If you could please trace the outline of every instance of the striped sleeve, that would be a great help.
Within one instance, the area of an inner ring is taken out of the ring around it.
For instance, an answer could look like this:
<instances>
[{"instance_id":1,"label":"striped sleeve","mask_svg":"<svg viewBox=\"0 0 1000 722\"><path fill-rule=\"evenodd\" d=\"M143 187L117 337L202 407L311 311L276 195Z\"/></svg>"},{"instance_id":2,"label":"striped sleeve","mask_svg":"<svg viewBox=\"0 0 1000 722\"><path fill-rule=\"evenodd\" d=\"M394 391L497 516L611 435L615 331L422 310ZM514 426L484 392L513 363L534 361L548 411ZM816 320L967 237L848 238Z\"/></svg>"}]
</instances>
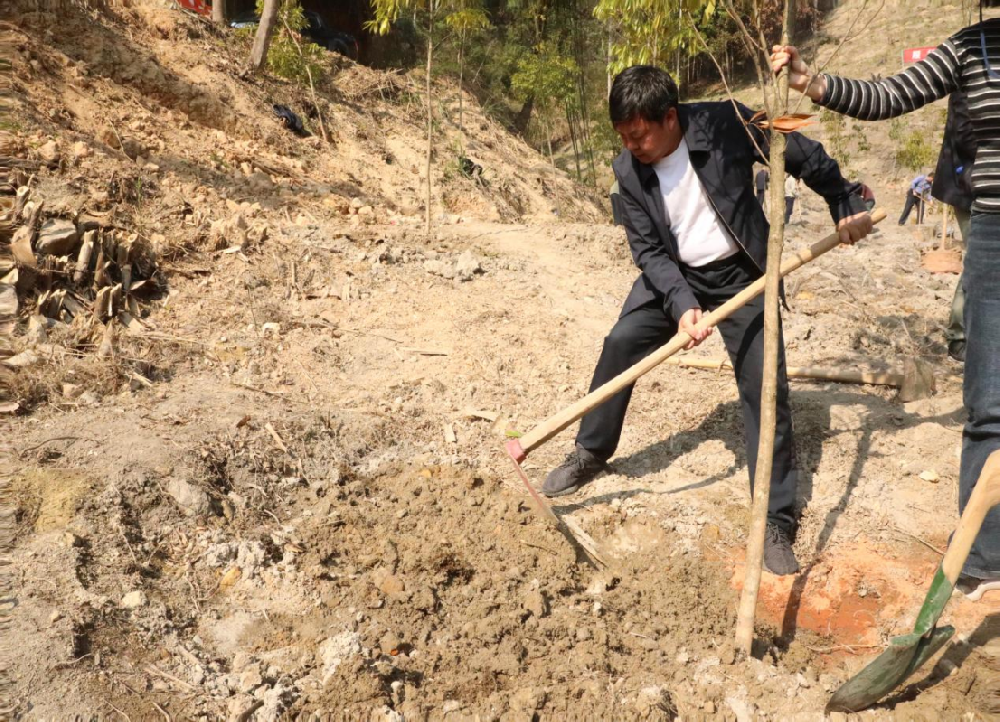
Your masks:
<instances>
[{"instance_id":1,"label":"striped sleeve","mask_svg":"<svg viewBox=\"0 0 1000 722\"><path fill-rule=\"evenodd\" d=\"M877 82L850 79L832 75L825 75L827 90L819 104L832 110L861 120L878 121L900 116L946 96L960 87L962 70L961 52L952 40L947 40L931 52L925 59L902 72Z\"/></svg>"}]
</instances>

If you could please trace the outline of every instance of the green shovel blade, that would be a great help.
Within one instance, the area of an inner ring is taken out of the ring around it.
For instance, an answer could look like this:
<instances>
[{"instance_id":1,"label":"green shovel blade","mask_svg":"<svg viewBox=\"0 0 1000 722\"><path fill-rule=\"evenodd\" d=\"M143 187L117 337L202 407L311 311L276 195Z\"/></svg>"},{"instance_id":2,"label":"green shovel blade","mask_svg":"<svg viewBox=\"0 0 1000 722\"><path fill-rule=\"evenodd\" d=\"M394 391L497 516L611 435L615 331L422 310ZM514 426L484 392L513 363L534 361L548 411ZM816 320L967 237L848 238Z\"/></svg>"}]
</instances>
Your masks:
<instances>
[{"instance_id":1,"label":"green shovel blade","mask_svg":"<svg viewBox=\"0 0 1000 722\"><path fill-rule=\"evenodd\" d=\"M827 711L854 712L861 710L875 703L901 684L940 649L954 634L954 628L949 626L938 628L934 627L951 596L953 587L939 567L918 615L913 633L893 638L888 648L878 657L836 691L827 706Z\"/></svg>"},{"instance_id":2,"label":"green shovel blade","mask_svg":"<svg viewBox=\"0 0 1000 722\"><path fill-rule=\"evenodd\" d=\"M854 677L849 680L836 691L826 707L828 712L857 712L874 704L902 683L940 649L954 634L955 628L948 626L933 630L927 637L919 637L917 644L896 644L896 640L908 639L914 635L896 638L884 652Z\"/></svg>"}]
</instances>

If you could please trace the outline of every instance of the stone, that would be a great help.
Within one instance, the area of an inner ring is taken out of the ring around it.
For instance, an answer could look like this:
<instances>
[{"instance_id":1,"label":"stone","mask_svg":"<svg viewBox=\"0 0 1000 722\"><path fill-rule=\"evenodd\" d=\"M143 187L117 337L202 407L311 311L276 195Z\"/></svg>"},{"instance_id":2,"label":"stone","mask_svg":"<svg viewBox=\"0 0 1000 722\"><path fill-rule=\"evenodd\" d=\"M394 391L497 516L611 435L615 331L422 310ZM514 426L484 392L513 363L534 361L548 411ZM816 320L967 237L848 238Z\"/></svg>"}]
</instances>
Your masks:
<instances>
[{"instance_id":1,"label":"stone","mask_svg":"<svg viewBox=\"0 0 1000 722\"><path fill-rule=\"evenodd\" d=\"M378 590L389 596L402 593L405 589L405 583L400 578L384 569L376 572L373 576L373 582Z\"/></svg>"},{"instance_id":2,"label":"stone","mask_svg":"<svg viewBox=\"0 0 1000 722\"><path fill-rule=\"evenodd\" d=\"M73 159L77 162L83 159L90 157L91 153L92 153L90 147L84 141L78 141L73 144L72 153Z\"/></svg>"},{"instance_id":3,"label":"stone","mask_svg":"<svg viewBox=\"0 0 1000 722\"><path fill-rule=\"evenodd\" d=\"M932 469L928 469L919 474L919 478L926 482L933 483L938 483L940 480L940 476L936 471Z\"/></svg>"},{"instance_id":4,"label":"stone","mask_svg":"<svg viewBox=\"0 0 1000 722\"><path fill-rule=\"evenodd\" d=\"M477 261L470 251L466 251L459 256L455 264L455 275L459 280L464 282L471 281L475 274L483 272L481 266L478 260Z\"/></svg>"},{"instance_id":5,"label":"stone","mask_svg":"<svg viewBox=\"0 0 1000 722\"><path fill-rule=\"evenodd\" d=\"M63 219L52 219L43 223L39 231L36 246L37 252L43 255L51 255L60 256L69 254L75 249L79 241L79 236L76 226L73 222Z\"/></svg>"},{"instance_id":6,"label":"stone","mask_svg":"<svg viewBox=\"0 0 1000 722\"><path fill-rule=\"evenodd\" d=\"M251 693L258 687L264 683L261 667L259 663L252 663L246 667L241 671L238 689L243 692Z\"/></svg>"},{"instance_id":7,"label":"stone","mask_svg":"<svg viewBox=\"0 0 1000 722\"><path fill-rule=\"evenodd\" d=\"M134 139L126 137L121 139L121 151L129 158L134 161L138 158L145 155L145 150L142 143Z\"/></svg>"},{"instance_id":8,"label":"stone","mask_svg":"<svg viewBox=\"0 0 1000 722\"><path fill-rule=\"evenodd\" d=\"M45 344L47 341L46 321L44 317L39 314L34 314L29 317L28 326L26 337L29 344L33 346L38 345Z\"/></svg>"},{"instance_id":9,"label":"stone","mask_svg":"<svg viewBox=\"0 0 1000 722\"><path fill-rule=\"evenodd\" d=\"M50 140L41 146L38 150L39 158L48 165L57 165L61 156L57 142L54 140Z\"/></svg>"},{"instance_id":10,"label":"stone","mask_svg":"<svg viewBox=\"0 0 1000 722\"><path fill-rule=\"evenodd\" d=\"M542 618L547 616L550 611L549 603L546 595L540 588L529 592L526 596L522 607L536 618Z\"/></svg>"},{"instance_id":11,"label":"stone","mask_svg":"<svg viewBox=\"0 0 1000 722\"><path fill-rule=\"evenodd\" d=\"M677 711L670 694L668 690L659 686L650 686L640 690L635 700L635 709L640 719L658 719L663 718L672 719L676 717Z\"/></svg>"},{"instance_id":12,"label":"stone","mask_svg":"<svg viewBox=\"0 0 1000 722\"><path fill-rule=\"evenodd\" d=\"M323 684L326 684L334 675L338 667L346 660L361 653L360 636L355 632L348 630L329 638L320 644L318 650L322 671Z\"/></svg>"},{"instance_id":13,"label":"stone","mask_svg":"<svg viewBox=\"0 0 1000 722\"><path fill-rule=\"evenodd\" d=\"M199 515L207 513L210 507L209 498L206 492L183 479L174 478L167 484L167 492L172 496L179 506L191 515Z\"/></svg>"},{"instance_id":14,"label":"stone","mask_svg":"<svg viewBox=\"0 0 1000 722\"><path fill-rule=\"evenodd\" d=\"M126 594L121 601L121 607L125 609L133 610L146 605L148 600L145 594L140 590L135 590Z\"/></svg>"}]
</instances>

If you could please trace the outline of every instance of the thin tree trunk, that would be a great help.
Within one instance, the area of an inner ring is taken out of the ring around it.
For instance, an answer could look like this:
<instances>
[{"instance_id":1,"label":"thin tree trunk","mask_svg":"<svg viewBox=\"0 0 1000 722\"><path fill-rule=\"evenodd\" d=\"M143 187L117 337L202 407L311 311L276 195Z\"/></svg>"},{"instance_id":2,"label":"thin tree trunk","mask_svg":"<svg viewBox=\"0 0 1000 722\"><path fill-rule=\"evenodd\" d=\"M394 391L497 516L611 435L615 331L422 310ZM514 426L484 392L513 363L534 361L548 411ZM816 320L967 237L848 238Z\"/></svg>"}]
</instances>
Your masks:
<instances>
[{"instance_id":1,"label":"thin tree trunk","mask_svg":"<svg viewBox=\"0 0 1000 722\"><path fill-rule=\"evenodd\" d=\"M251 71L256 74L261 70L266 60L269 47L277 25L277 18L281 0L265 0L262 16L256 33L251 55Z\"/></svg>"},{"instance_id":2,"label":"thin tree trunk","mask_svg":"<svg viewBox=\"0 0 1000 722\"><path fill-rule=\"evenodd\" d=\"M611 22L609 21L607 25L607 30L608 34L607 41L606 62L607 74L607 97L610 98L611 90L612 90L613 78L610 68L612 59L612 50L613 46L612 41L612 31Z\"/></svg>"},{"instance_id":3,"label":"thin tree trunk","mask_svg":"<svg viewBox=\"0 0 1000 722\"><path fill-rule=\"evenodd\" d=\"M463 114L463 99L464 77L464 50L466 31L463 27L461 32L459 50L459 138L460 148L463 148L464 154L464 137Z\"/></svg>"},{"instance_id":4,"label":"thin tree trunk","mask_svg":"<svg viewBox=\"0 0 1000 722\"><path fill-rule=\"evenodd\" d=\"M751 516L751 525L748 537L744 583L739 605L736 633L736 649L750 656L753 641L755 613L760 585L770 491L776 423L776 403L780 318L779 314L780 268L784 236L784 194L786 137L772 130L769 156L770 176L771 224L767 250L764 323L764 360L759 427L760 431ZM776 117L786 113L788 102L788 72L785 68L774 85L771 107ZM794 0L785 0L781 45L788 45Z\"/></svg>"},{"instance_id":5,"label":"thin tree trunk","mask_svg":"<svg viewBox=\"0 0 1000 722\"><path fill-rule=\"evenodd\" d=\"M554 169L556 168L551 140L552 130L549 122L546 119L543 123L543 131L546 135L546 140L550 162Z\"/></svg>"},{"instance_id":6,"label":"thin tree trunk","mask_svg":"<svg viewBox=\"0 0 1000 722\"><path fill-rule=\"evenodd\" d=\"M572 116L568 106L566 110L566 115L568 126L570 132L574 155L577 178L578 182L582 180L582 174L580 162L580 156L578 146L577 136Z\"/></svg>"},{"instance_id":7,"label":"thin tree trunk","mask_svg":"<svg viewBox=\"0 0 1000 722\"><path fill-rule=\"evenodd\" d=\"M432 181L431 176L432 166L433 132L432 77L433 40L434 18L434 10L435 0L431 0L428 15L428 30L426 73L427 119L426 194L425 231L429 234L431 230L432 198Z\"/></svg>"},{"instance_id":8,"label":"thin tree trunk","mask_svg":"<svg viewBox=\"0 0 1000 722\"><path fill-rule=\"evenodd\" d=\"M226 4L227 0L213 0L212 7L212 21L221 25L225 25L226 21Z\"/></svg>"}]
</instances>

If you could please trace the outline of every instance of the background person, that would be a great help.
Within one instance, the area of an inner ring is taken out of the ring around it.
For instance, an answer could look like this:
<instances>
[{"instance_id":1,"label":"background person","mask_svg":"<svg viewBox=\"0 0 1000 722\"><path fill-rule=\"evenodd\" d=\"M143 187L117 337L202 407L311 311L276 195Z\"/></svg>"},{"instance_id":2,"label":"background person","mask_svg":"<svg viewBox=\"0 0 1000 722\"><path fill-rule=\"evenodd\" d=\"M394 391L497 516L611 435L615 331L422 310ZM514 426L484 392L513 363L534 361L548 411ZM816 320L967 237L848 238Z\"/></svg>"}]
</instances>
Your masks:
<instances>
[{"instance_id":1,"label":"background person","mask_svg":"<svg viewBox=\"0 0 1000 722\"><path fill-rule=\"evenodd\" d=\"M796 198L798 197L798 188L797 179L789 173L786 177L784 186L785 208L785 224L787 225L791 219L794 208Z\"/></svg>"},{"instance_id":2,"label":"background person","mask_svg":"<svg viewBox=\"0 0 1000 722\"><path fill-rule=\"evenodd\" d=\"M765 204L766 192L769 186L770 173L768 168L764 167L756 173L754 184L755 182L756 198L763 209Z\"/></svg>"}]
</instances>

